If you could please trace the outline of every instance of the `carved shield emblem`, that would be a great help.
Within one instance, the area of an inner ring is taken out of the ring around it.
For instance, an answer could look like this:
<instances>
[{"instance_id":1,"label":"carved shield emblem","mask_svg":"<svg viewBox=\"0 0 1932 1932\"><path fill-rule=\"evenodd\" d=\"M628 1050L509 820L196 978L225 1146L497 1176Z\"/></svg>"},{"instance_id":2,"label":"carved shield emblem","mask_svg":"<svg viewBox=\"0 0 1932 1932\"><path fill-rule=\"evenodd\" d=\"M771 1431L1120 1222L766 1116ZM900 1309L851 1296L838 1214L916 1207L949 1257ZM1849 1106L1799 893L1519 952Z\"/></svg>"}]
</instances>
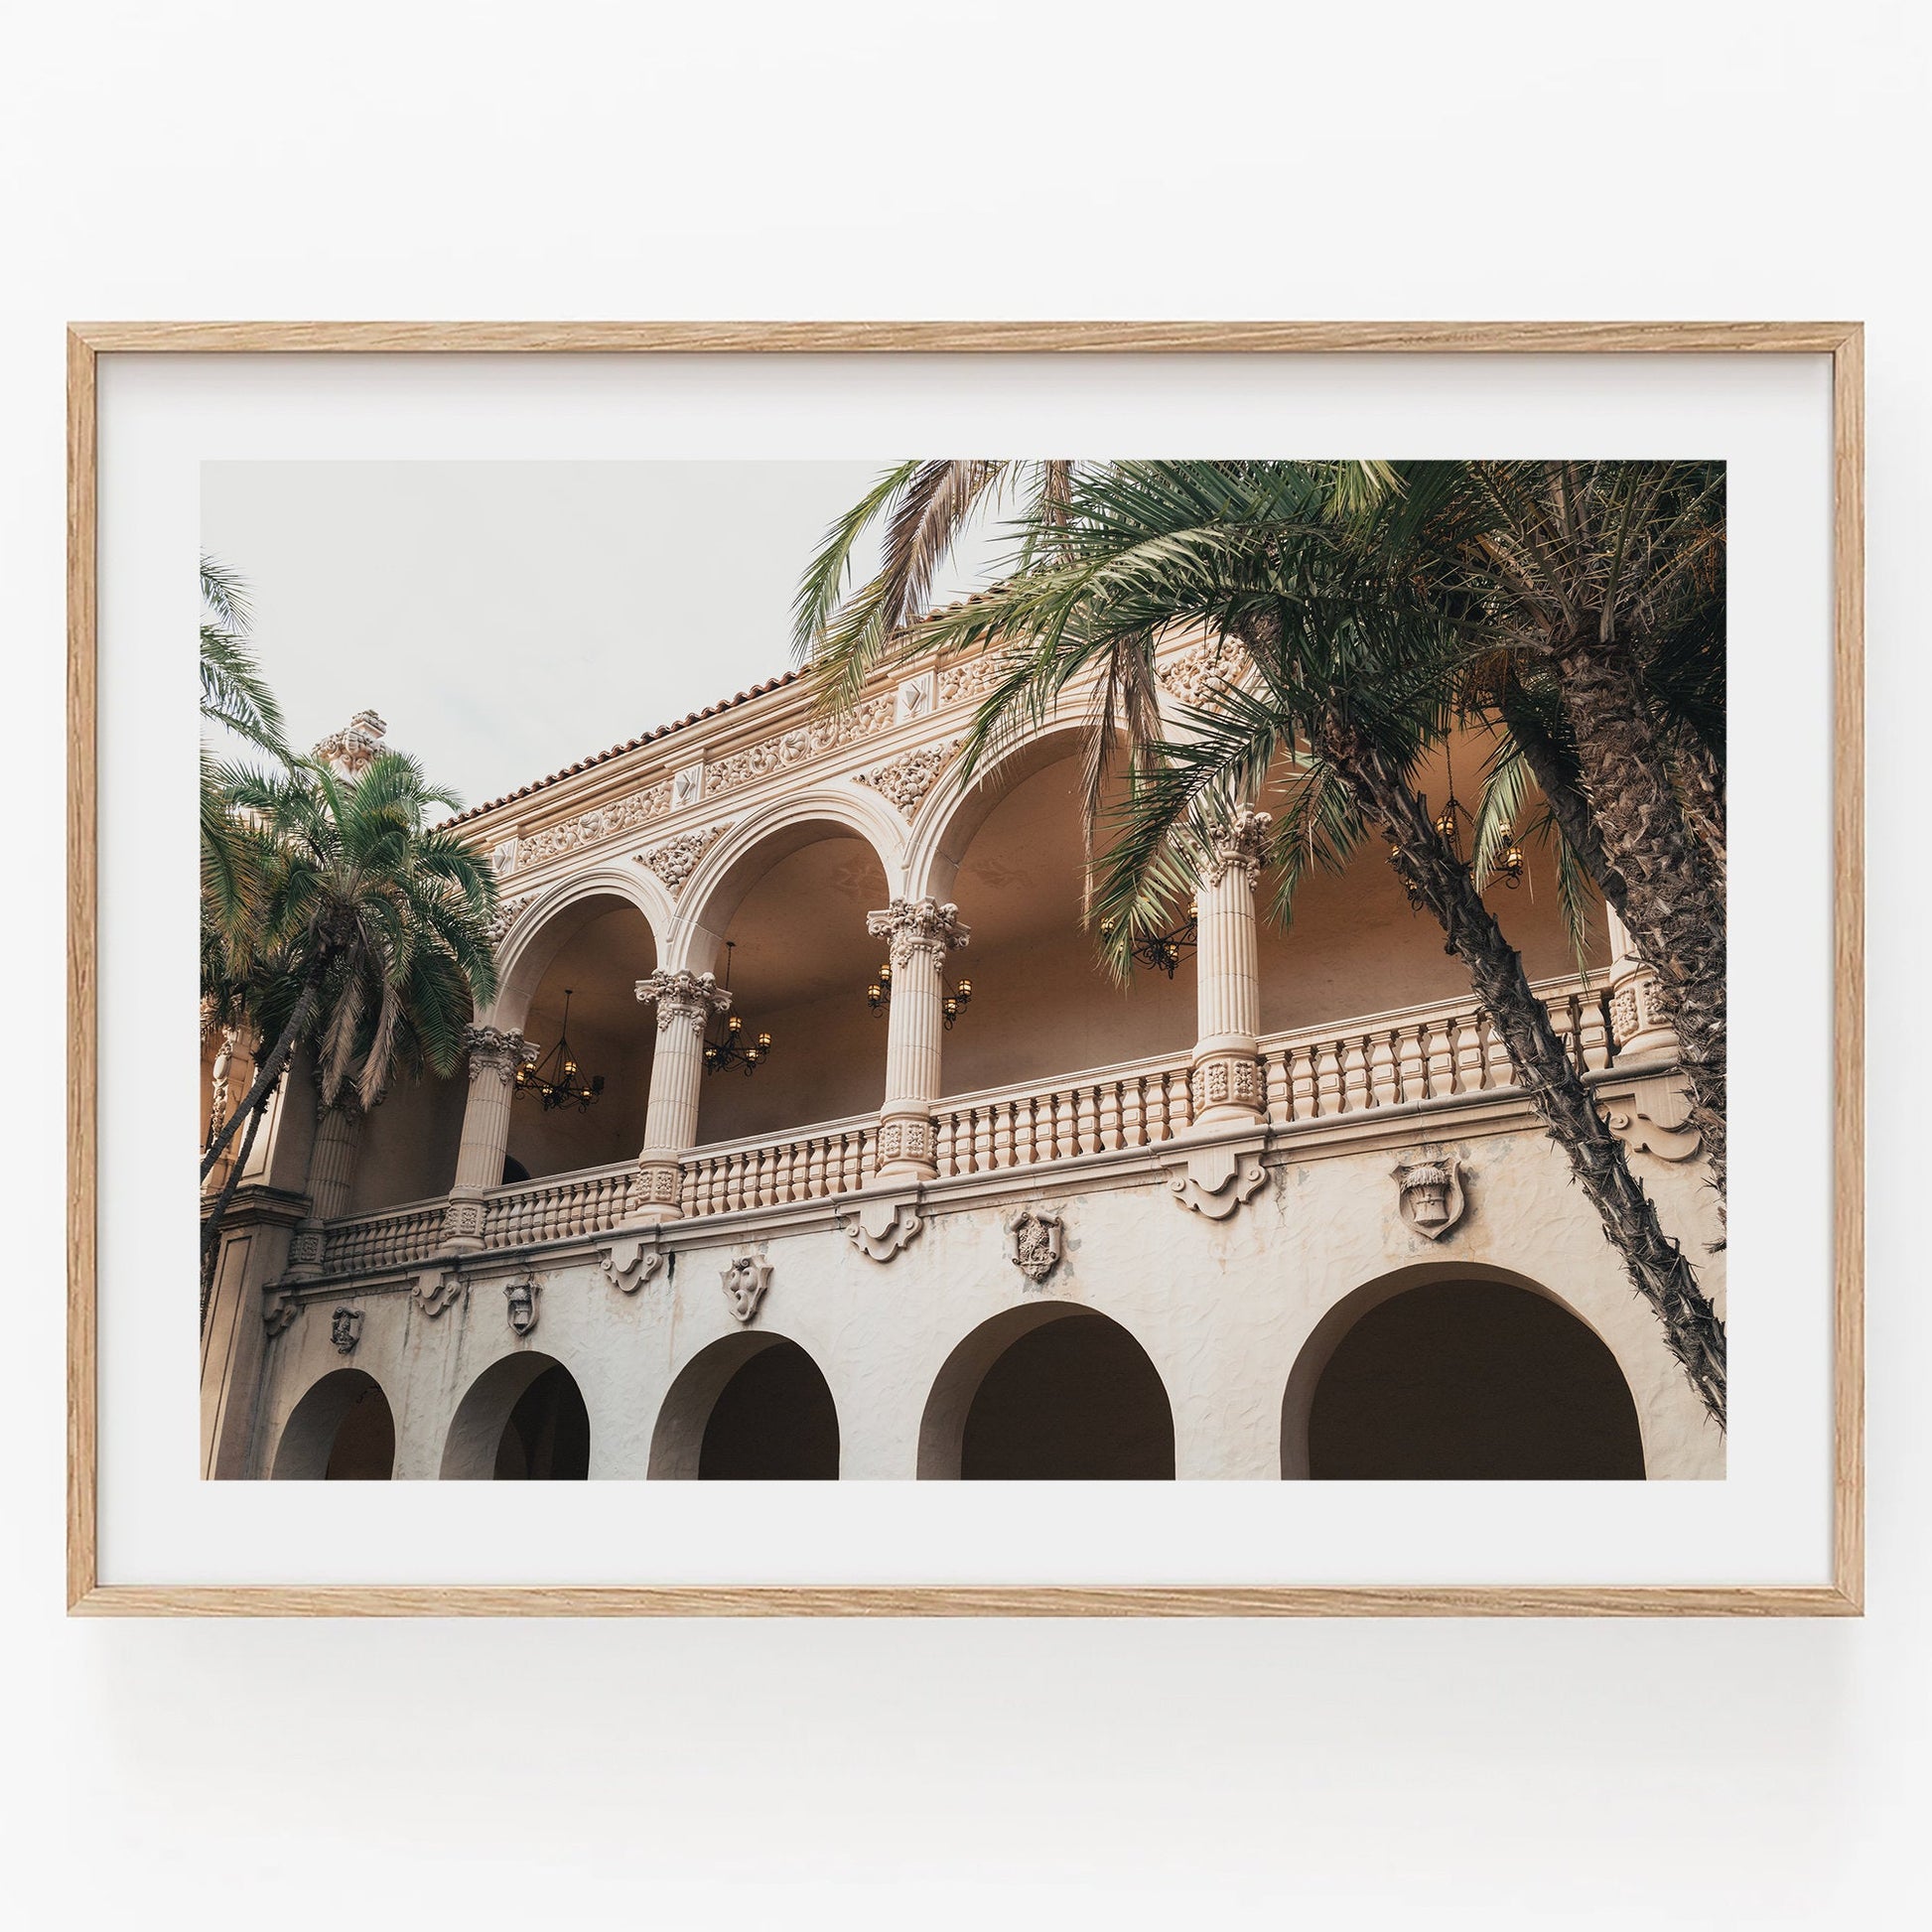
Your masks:
<instances>
[{"instance_id":1,"label":"carved shield emblem","mask_svg":"<svg viewBox=\"0 0 1932 1932\"><path fill-rule=\"evenodd\" d=\"M1399 1187L1399 1210L1404 1221L1419 1235L1438 1241L1458 1225L1466 1206L1459 1160L1449 1157L1429 1157L1403 1163L1393 1172Z\"/></svg>"},{"instance_id":2,"label":"carved shield emblem","mask_svg":"<svg viewBox=\"0 0 1932 1932\"><path fill-rule=\"evenodd\" d=\"M1008 1222L1009 1258L1034 1283L1043 1282L1062 1257L1063 1223L1058 1215L1026 1208Z\"/></svg>"},{"instance_id":3,"label":"carved shield emblem","mask_svg":"<svg viewBox=\"0 0 1932 1932\"><path fill-rule=\"evenodd\" d=\"M749 1324L755 1316L768 1286L772 1266L759 1257L740 1257L731 1261L722 1272L722 1282L731 1313L738 1322Z\"/></svg>"}]
</instances>

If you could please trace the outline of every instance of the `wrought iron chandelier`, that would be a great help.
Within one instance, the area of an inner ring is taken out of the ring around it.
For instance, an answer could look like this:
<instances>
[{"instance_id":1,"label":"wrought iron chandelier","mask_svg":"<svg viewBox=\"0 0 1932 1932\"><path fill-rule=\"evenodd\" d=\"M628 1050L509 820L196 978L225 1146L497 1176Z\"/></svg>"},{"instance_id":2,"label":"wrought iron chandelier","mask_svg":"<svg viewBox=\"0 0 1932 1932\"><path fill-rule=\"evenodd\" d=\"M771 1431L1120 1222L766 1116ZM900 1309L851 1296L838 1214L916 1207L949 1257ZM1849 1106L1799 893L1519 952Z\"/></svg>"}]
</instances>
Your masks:
<instances>
[{"instance_id":1,"label":"wrought iron chandelier","mask_svg":"<svg viewBox=\"0 0 1932 1932\"><path fill-rule=\"evenodd\" d=\"M1135 939L1131 948L1132 958L1138 963L1164 972L1172 980L1182 960L1196 952L1198 943L1198 900L1193 898L1189 903L1185 920L1168 932L1148 935ZM1115 919L1102 919L1099 929L1104 939L1110 937L1116 928Z\"/></svg>"},{"instance_id":2,"label":"wrought iron chandelier","mask_svg":"<svg viewBox=\"0 0 1932 1932\"><path fill-rule=\"evenodd\" d=\"M971 978L962 978L955 984L941 974L941 1013L944 1029L950 1032L974 999ZM876 977L866 988L866 997L869 1006L875 1016L890 1009L893 987L893 973L890 958L881 964Z\"/></svg>"},{"instance_id":3,"label":"wrought iron chandelier","mask_svg":"<svg viewBox=\"0 0 1932 1932\"><path fill-rule=\"evenodd\" d=\"M567 1031L572 990L566 989L565 1004L558 1041L549 1053L533 1064L518 1062L514 1078L516 1091L537 1093L546 1111L572 1105L585 1112L602 1096L606 1083L603 1074L592 1076L587 1082L579 1080L580 1066L568 1043Z\"/></svg>"},{"instance_id":4,"label":"wrought iron chandelier","mask_svg":"<svg viewBox=\"0 0 1932 1932\"><path fill-rule=\"evenodd\" d=\"M1433 819L1433 829L1458 864L1467 867L1462 848L1462 826L1472 822L1472 816L1454 793L1452 750L1445 743L1448 791L1442 810ZM1527 859L1510 825L1503 826L1498 841L1500 849L1491 866L1490 884L1499 884L1511 891L1519 888L1527 874ZM1400 846L1392 840L1389 847L1389 863L1399 876L1413 912L1420 909L1425 900L1403 866Z\"/></svg>"},{"instance_id":5,"label":"wrought iron chandelier","mask_svg":"<svg viewBox=\"0 0 1932 1932\"><path fill-rule=\"evenodd\" d=\"M748 1077L755 1073L772 1049L772 1036L768 1031L759 1031L748 1044L744 1037L745 1024L740 1014L727 1012L721 1019L715 1035L708 1027L703 1047L704 1068L708 1074L740 1066ZM731 983L731 958L736 942L727 940L725 990L729 991Z\"/></svg>"}]
</instances>

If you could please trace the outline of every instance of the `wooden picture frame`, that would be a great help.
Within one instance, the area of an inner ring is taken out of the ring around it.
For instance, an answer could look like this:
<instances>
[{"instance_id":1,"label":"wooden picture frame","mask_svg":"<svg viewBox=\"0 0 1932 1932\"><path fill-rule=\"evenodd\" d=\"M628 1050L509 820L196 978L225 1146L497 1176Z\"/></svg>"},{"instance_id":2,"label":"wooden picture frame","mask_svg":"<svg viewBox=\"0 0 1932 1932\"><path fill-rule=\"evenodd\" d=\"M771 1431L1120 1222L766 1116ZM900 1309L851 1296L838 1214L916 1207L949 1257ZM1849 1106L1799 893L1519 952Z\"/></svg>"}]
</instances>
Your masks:
<instances>
[{"instance_id":1,"label":"wooden picture frame","mask_svg":"<svg viewBox=\"0 0 1932 1932\"><path fill-rule=\"evenodd\" d=\"M1863 333L1860 325L1831 323L77 323L69 332L69 1166L68 1604L80 1614L344 1615L1401 1615L1861 1614L1863 1588ZM286 1587L103 1585L99 1580L96 1274L98 1038L97 489L96 383L100 357L122 355L673 354L704 351L766 354L1096 353L1808 356L1829 358L1833 404L1834 628L1835 1066L1833 1493L1831 1583L1818 1587Z\"/></svg>"}]
</instances>

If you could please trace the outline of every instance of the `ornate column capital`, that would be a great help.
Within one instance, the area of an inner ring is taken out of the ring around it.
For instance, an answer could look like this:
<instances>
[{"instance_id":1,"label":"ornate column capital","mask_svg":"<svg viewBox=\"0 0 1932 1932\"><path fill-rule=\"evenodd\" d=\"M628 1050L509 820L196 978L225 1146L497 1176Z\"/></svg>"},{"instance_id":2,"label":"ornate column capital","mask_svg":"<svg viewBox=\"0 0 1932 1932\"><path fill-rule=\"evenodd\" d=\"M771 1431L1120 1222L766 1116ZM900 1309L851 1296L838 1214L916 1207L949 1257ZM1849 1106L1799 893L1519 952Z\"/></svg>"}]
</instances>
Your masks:
<instances>
[{"instance_id":1,"label":"ornate column capital","mask_svg":"<svg viewBox=\"0 0 1932 1932\"><path fill-rule=\"evenodd\" d=\"M537 1053L518 1032L472 1026L465 1029L463 1039L468 1058L469 1077L473 1082L485 1072L504 1078L510 1077L518 1063L533 1061Z\"/></svg>"},{"instance_id":2,"label":"ornate column capital","mask_svg":"<svg viewBox=\"0 0 1932 1932\"><path fill-rule=\"evenodd\" d=\"M892 958L897 970L921 953L937 961L949 950L963 948L969 943L970 928L959 920L957 905L925 897L915 901L895 897L888 907L867 913L868 934L889 939Z\"/></svg>"},{"instance_id":3,"label":"ornate column capital","mask_svg":"<svg viewBox=\"0 0 1932 1932\"><path fill-rule=\"evenodd\" d=\"M656 1003L659 1032L666 1030L675 1019L701 1030L712 1011L724 1013L731 1004L731 994L717 985L713 973L659 972L635 982L635 994L640 1003Z\"/></svg>"},{"instance_id":4,"label":"ornate column capital","mask_svg":"<svg viewBox=\"0 0 1932 1932\"><path fill-rule=\"evenodd\" d=\"M1230 870L1238 867L1246 872L1250 889L1254 888L1266 857L1272 833L1272 813L1244 808L1211 835L1208 843L1209 857L1206 884L1218 885Z\"/></svg>"}]
</instances>

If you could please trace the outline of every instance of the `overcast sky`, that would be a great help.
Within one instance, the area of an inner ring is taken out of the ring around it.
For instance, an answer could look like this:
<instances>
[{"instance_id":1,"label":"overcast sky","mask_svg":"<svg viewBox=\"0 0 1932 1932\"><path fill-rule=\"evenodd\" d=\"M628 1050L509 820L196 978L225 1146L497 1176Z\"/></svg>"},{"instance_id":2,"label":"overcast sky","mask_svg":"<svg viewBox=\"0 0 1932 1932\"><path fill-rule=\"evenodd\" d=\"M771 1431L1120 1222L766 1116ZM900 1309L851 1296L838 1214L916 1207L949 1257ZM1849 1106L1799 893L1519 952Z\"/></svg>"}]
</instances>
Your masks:
<instances>
[{"instance_id":1,"label":"overcast sky","mask_svg":"<svg viewBox=\"0 0 1932 1932\"><path fill-rule=\"evenodd\" d=\"M244 578L252 594L258 654L287 714L292 742L306 748L367 706L383 715L391 745L419 756L432 775L476 804L790 668L789 609L798 576L833 518L851 505L892 458L875 463L208 463L203 470L203 547ZM998 546L985 534L970 543L934 590L938 602L975 587Z\"/></svg>"}]
</instances>

